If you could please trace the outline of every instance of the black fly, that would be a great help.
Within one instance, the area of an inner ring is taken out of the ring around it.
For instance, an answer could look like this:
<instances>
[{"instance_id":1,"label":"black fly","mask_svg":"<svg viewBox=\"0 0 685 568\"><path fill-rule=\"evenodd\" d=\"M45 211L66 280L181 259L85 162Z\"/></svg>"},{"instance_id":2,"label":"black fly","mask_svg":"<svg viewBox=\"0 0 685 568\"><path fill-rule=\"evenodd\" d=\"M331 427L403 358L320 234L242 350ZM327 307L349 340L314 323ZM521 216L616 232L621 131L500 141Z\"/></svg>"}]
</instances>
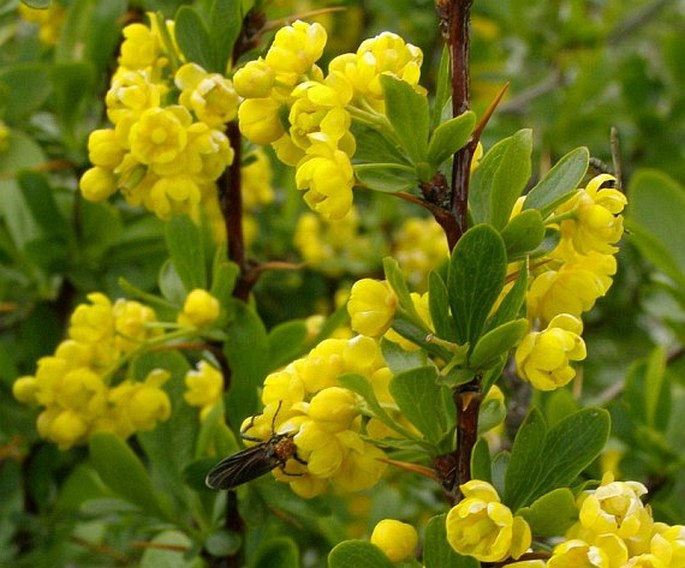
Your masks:
<instances>
[{"instance_id":1,"label":"black fly","mask_svg":"<svg viewBox=\"0 0 685 568\"><path fill-rule=\"evenodd\" d=\"M307 463L297 457L297 446L293 440L294 434L290 433L274 434L267 440L261 440L244 435L244 439L260 442L256 445L242 450L225 458L218 463L208 472L205 482L208 487L214 489L231 489L262 476L279 466L283 471L287 461L292 458L301 463Z\"/></svg>"}]
</instances>

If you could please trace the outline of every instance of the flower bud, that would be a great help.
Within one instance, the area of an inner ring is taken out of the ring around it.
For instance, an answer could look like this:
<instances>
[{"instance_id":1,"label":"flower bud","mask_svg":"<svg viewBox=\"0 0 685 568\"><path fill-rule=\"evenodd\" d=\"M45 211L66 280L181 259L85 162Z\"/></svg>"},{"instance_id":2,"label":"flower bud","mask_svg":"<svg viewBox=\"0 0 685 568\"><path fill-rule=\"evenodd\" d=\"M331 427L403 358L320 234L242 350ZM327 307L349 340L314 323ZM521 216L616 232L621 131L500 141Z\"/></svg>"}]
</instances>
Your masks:
<instances>
[{"instance_id":1,"label":"flower bud","mask_svg":"<svg viewBox=\"0 0 685 568\"><path fill-rule=\"evenodd\" d=\"M352 287L348 304L348 309L351 319L351 327L359 333L373 337L381 337L389 328L395 313L398 301L394 292L387 282L367 278L357 281Z\"/></svg>"},{"instance_id":2,"label":"flower bud","mask_svg":"<svg viewBox=\"0 0 685 568\"><path fill-rule=\"evenodd\" d=\"M178 317L178 323L183 326L203 327L212 323L219 317L220 311L220 305L217 299L213 297L210 293L202 289L194 289L188 295L184 304L183 311Z\"/></svg>"},{"instance_id":3,"label":"flower bud","mask_svg":"<svg viewBox=\"0 0 685 568\"><path fill-rule=\"evenodd\" d=\"M373 530L370 540L372 544L376 545L393 562L400 562L408 559L415 554L418 543L418 534L414 527L406 523L391 519L385 519L377 523Z\"/></svg>"}]
</instances>

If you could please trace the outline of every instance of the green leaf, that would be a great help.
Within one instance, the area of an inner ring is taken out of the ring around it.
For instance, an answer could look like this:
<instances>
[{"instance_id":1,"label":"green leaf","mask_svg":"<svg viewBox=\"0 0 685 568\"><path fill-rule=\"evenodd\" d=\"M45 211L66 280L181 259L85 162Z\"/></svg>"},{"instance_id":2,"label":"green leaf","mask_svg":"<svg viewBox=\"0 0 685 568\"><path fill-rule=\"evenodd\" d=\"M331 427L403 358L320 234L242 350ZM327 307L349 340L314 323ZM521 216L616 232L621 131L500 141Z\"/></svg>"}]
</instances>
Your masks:
<instances>
[{"instance_id":1,"label":"green leaf","mask_svg":"<svg viewBox=\"0 0 685 568\"><path fill-rule=\"evenodd\" d=\"M90 450L91 462L105 484L119 496L150 514L162 518L167 518L155 496L150 477L142 462L125 442L113 434L107 433L96 433L91 438L89 445Z\"/></svg>"},{"instance_id":2,"label":"green leaf","mask_svg":"<svg viewBox=\"0 0 685 568\"><path fill-rule=\"evenodd\" d=\"M411 189L418 185L418 180L416 172L401 164L386 163L360 164L353 167L356 177L363 185L372 190L387 193L394 193Z\"/></svg>"},{"instance_id":3,"label":"green leaf","mask_svg":"<svg viewBox=\"0 0 685 568\"><path fill-rule=\"evenodd\" d=\"M546 230L540 211L533 209L523 211L511 219L501 231L501 235L504 240L507 252L507 256L510 262L517 259L534 250L541 245L544 239Z\"/></svg>"},{"instance_id":4,"label":"green leaf","mask_svg":"<svg viewBox=\"0 0 685 568\"><path fill-rule=\"evenodd\" d=\"M207 284L205 259L204 240L198 226L187 215L176 215L166 223L166 240L171 260L184 286L187 293L196 288L206 289Z\"/></svg>"},{"instance_id":5,"label":"green leaf","mask_svg":"<svg viewBox=\"0 0 685 568\"><path fill-rule=\"evenodd\" d=\"M658 171L652 170L640 170L632 177L629 188L630 202L626 226L634 233L631 240L636 244L644 256L658 268L675 281L680 289L685 289L685 241L680 237L685 223L685 189L673 179Z\"/></svg>"},{"instance_id":6,"label":"green leaf","mask_svg":"<svg viewBox=\"0 0 685 568\"><path fill-rule=\"evenodd\" d=\"M22 191L22 195L36 222L42 229L46 236L66 238L70 231L70 226L58 207L54 197L54 190L49 184L47 178L44 174L33 171L21 171L17 177L17 181Z\"/></svg>"},{"instance_id":7,"label":"green leaf","mask_svg":"<svg viewBox=\"0 0 685 568\"><path fill-rule=\"evenodd\" d=\"M161 292L165 299L174 304L179 306L183 304L188 292L177 271L171 259L167 259L161 267L158 278L158 285Z\"/></svg>"},{"instance_id":8,"label":"green leaf","mask_svg":"<svg viewBox=\"0 0 685 568\"><path fill-rule=\"evenodd\" d=\"M44 9L48 8L53 0L20 0L25 4L30 7L36 9Z\"/></svg>"},{"instance_id":9,"label":"green leaf","mask_svg":"<svg viewBox=\"0 0 685 568\"><path fill-rule=\"evenodd\" d=\"M482 370L493 366L501 357L505 355L518 343L528 330L529 324L527 318L520 318L501 325L491 330L479 338L469 358L469 366L473 369Z\"/></svg>"},{"instance_id":10,"label":"green leaf","mask_svg":"<svg viewBox=\"0 0 685 568\"><path fill-rule=\"evenodd\" d=\"M504 323L511 321L519 315L524 301L527 289L528 262L524 261L520 263L518 276L513 286L503 299L494 315L488 322L486 329L492 329Z\"/></svg>"},{"instance_id":11,"label":"green leaf","mask_svg":"<svg viewBox=\"0 0 685 568\"><path fill-rule=\"evenodd\" d=\"M596 408L585 408L561 420L544 435L545 424L539 410L533 410L519 431L515 440L506 479L506 488L504 502L514 511L523 506L527 506L544 494L558 488L567 486L574 482L579 474L600 454L608 438L610 429L610 419L607 411ZM521 435L525 436L519 441Z\"/></svg>"},{"instance_id":12,"label":"green leaf","mask_svg":"<svg viewBox=\"0 0 685 568\"><path fill-rule=\"evenodd\" d=\"M185 56L187 61L196 63L206 70L212 70L214 67L214 56L210 39L209 31L196 9L189 6L183 6L176 12L174 32L179 47Z\"/></svg>"},{"instance_id":13,"label":"green leaf","mask_svg":"<svg viewBox=\"0 0 685 568\"><path fill-rule=\"evenodd\" d=\"M0 68L0 98L5 104L3 118L7 119L11 124L17 123L30 114L40 108L48 98L51 92L51 85L49 79L49 68L45 63L35 62L24 62Z\"/></svg>"},{"instance_id":14,"label":"green leaf","mask_svg":"<svg viewBox=\"0 0 685 568\"><path fill-rule=\"evenodd\" d=\"M328 568L348 568L353 567L376 568L392 568L395 566L379 548L369 542L358 540L348 540L340 543L333 548L329 554L328 559Z\"/></svg>"},{"instance_id":15,"label":"green leaf","mask_svg":"<svg viewBox=\"0 0 685 568\"><path fill-rule=\"evenodd\" d=\"M292 539L283 537L269 539L268 543L261 547L256 560L251 566L255 568L299 568L300 566L298 549L296 544Z\"/></svg>"},{"instance_id":16,"label":"green leaf","mask_svg":"<svg viewBox=\"0 0 685 568\"><path fill-rule=\"evenodd\" d=\"M503 496L503 501L511 507L514 511L526 504L524 494L542 473L540 459L544 448L547 431L546 423L542 414L537 408L533 407L528 414L518 429L511 452L505 479L506 490Z\"/></svg>"},{"instance_id":17,"label":"green leaf","mask_svg":"<svg viewBox=\"0 0 685 568\"><path fill-rule=\"evenodd\" d=\"M439 124L432 134L430 140L428 148L428 161L435 170L446 160L467 143L475 126L476 120L475 114L471 111L467 111L461 115Z\"/></svg>"},{"instance_id":18,"label":"green leaf","mask_svg":"<svg viewBox=\"0 0 685 568\"><path fill-rule=\"evenodd\" d=\"M455 247L450 262L447 283L450 305L457 330L457 344L470 343L472 347L476 344L488 315L499 295L504 283L507 263L505 247L500 235L491 226L483 224L471 228L464 234Z\"/></svg>"},{"instance_id":19,"label":"green leaf","mask_svg":"<svg viewBox=\"0 0 685 568\"><path fill-rule=\"evenodd\" d=\"M366 407L366 413L376 418L390 428L402 434L409 439L416 439L416 436L397 424L395 420L389 416L379 403L376 397L371 383L364 377L357 374L349 373L338 377L338 381L341 386L350 390L361 396L365 403Z\"/></svg>"},{"instance_id":20,"label":"green leaf","mask_svg":"<svg viewBox=\"0 0 685 568\"><path fill-rule=\"evenodd\" d=\"M210 13L209 24L209 34L214 53L214 64L211 70L222 74L226 73L232 54L234 44L239 34L243 19L241 12L241 2L237 0L214 0Z\"/></svg>"},{"instance_id":21,"label":"green leaf","mask_svg":"<svg viewBox=\"0 0 685 568\"><path fill-rule=\"evenodd\" d=\"M177 530L166 530L154 536L149 542L154 545L145 549L138 565L141 568L200 568L203 564L196 552L191 556L179 553L178 549L174 549L174 547L181 547L181 550L187 549L192 550L193 543L185 533Z\"/></svg>"},{"instance_id":22,"label":"green leaf","mask_svg":"<svg viewBox=\"0 0 685 568\"><path fill-rule=\"evenodd\" d=\"M582 180L587 170L589 162L589 150L583 146L573 150L560 159L554 166L527 194L523 206L523 210L534 209L539 210L543 218L547 217L556 207L571 197Z\"/></svg>"},{"instance_id":23,"label":"green leaf","mask_svg":"<svg viewBox=\"0 0 685 568\"><path fill-rule=\"evenodd\" d=\"M425 436L426 440L433 444L437 444L447 429L447 419L442 401L442 388L437 383L438 374L435 367L429 366L403 372L394 376L389 385L390 392L405 417Z\"/></svg>"},{"instance_id":24,"label":"green leaf","mask_svg":"<svg viewBox=\"0 0 685 568\"><path fill-rule=\"evenodd\" d=\"M432 271L429 275L428 283L429 285L429 308L432 322L438 337L448 341L455 342L457 337L457 332L455 324L449 312L449 297L447 287L442 277L439 273Z\"/></svg>"},{"instance_id":25,"label":"green leaf","mask_svg":"<svg viewBox=\"0 0 685 568\"><path fill-rule=\"evenodd\" d=\"M436 89L431 116L431 126L433 129L438 126L442 118L442 113L443 109L449 100L451 92L451 65L449 49L446 43L442 50L438 71L438 77L436 83Z\"/></svg>"},{"instance_id":26,"label":"green leaf","mask_svg":"<svg viewBox=\"0 0 685 568\"><path fill-rule=\"evenodd\" d=\"M384 257L382 262L386 279L397 296L399 305L403 309L417 320L421 321L417 311L411 298L410 292L403 274L399 267L398 261L391 257Z\"/></svg>"},{"instance_id":27,"label":"green leaf","mask_svg":"<svg viewBox=\"0 0 685 568\"><path fill-rule=\"evenodd\" d=\"M303 350L304 343L307 337L307 329L306 324L302 321L292 321L290 322L285 322L274 327L269 333L268 337L270 354L269 365L270 369L276 369L290 362L299 356Z\"/></svg>"},{"instance_id":28,"label":"green leaf","mask_svg":"<svg viewBox=\"0 0 685 568\"><path fill-rule=\"evenodd\" d=\"M498 426L503 423L507 415L507 407L503 402L495 398L490 398L485 400L479 409L478 432L480 434L484 434L489 430ZM486 392L484 388L482 392Z\"/></svg>"},{"instance_id":29,"label":"green leaf","mask_svg":"<svg viewBox=\"0 0 685 568\"><path fill-rule=\"evenodd\" d=\"M381 75L380 80L385 95L386 115L395 131L400 144L415 165L426 161L430 123L428 101L427 97L416 92L413 87L406 82L397 79L389 75Z\"/></svg>"},{"instance_id":30,"label":"green leaf","mask_svg":"<svg viewBox=\"0 0 685 568\"><path fill-rule=\"evenodd\" d=\"M402 348L399 344L381 337L381 350L383 358L393 374L397 374L406 371L427 365L427 357L425 352L421 350L408 351Z\"/></svg>"},{"instance_id":31,"label":"green leaf","mask_svg":"<svg viewBox=\"0 0 685 568\"><path fill-rule=\"evenodd\" d=\"M411 165L398 147L384 136L380 131L357 122L353 121L350 128L352 133L355 138L357 148L351 162L356 165L365 163L378 164L383 164L385 163Z\"/></svg>"},{"instance_id":32,"label":"green leaf","mask_svg":"<svg viewBox=\"0 0 685 568\"><path fill-rule=\"evenodd\" d=\"M81 61L69 61L55 64L51 69L51 78L54 89L54 93L51 99L60 122L65 130L73 139L72 143L74 146L80 141L76 139L76 129L80 126L79 122L83 120L84 107L92 92L96 82L96 68L92 63Z\"/></svg>"},{"instance_id":33,"label":"green leaf","mask_svg":"<svg viewBox=\"0 0 685 568\"><path fill-rule=\"evenodd\" d=\"M446 527L446 519L447 513L433 516L426 525L423 542L423 559L425 568L479 568L480 564L475 558L471 557L462 556L458 554L452 549L447 540Z\"/></svg>"},{"instance_id":34,"label":"green leaf","mask_svg":"<svg viewBox=\"0 0 685 568\"><path fill-rule=\"evenodd\" d=\"M491 482L491 461L490 452L487 440L483 437L479 437L472 451L470 469L472 478L488 482Z\"/></svg>"},{"instance_id":35,"label":"green leaf","mask_svg":"<svg viewBox=\"0 0 685 568\"><path fill-rule=\"evenodd\" d=\"M515 202L524 189L531 174L532 131L524 129L494 145L480 162L472 177L469 198L470 209L475 223L491 223L498 229L502 229L508 222Z\"/></svg>"},{"instance_id":36,"label":"green leaf","mask_svg":"<svg viewBox=\"0 0 685 568\"><path fill-rule=\"evenodd\" d=\"M558 536L563 536L568 528L576 522L578 517L578 510L573 492L567 488L558 488L536 499L530 506L519 510L517 514L522 515L531 527L532 533L537 537L548 538Z\"/></svg>"},{"instance_id":37,"label":"green leaf","mask_svg":"<svg viewBox=\"0 0 685 568\"><path fill-rule=\"evenodd\" d=\"M668 383L664 384L664 380L666 368L666 355L664 346L660 345L653 349L647 360L644 385L646 420L646 424L651 427L655 427L657 419L657 417L663 421L664 417L657 415L657 411L664 387L668 387ZM669 416L667 415L664 423L667 425Z\"/></svg>"},{"instance_id":38,"label":"green leaf","mask_svg":"<svg viewBox=\"0 0 685 568\"><path fill-rule=\"evenodd\" d=\"M231 382L227 404L227 413L234 425L239 426L245 418L255 413L258 406L258 390L269 371L269 360L270 346L265 326L253 307L235 299L231 304L234 317L226 331L226 340L224 344L224 353L227 357L231 373Z\"/></svg>"},{"instance_id":39,"label":"green leaf","mask_svg":"<svg viewBox=\"0 0 685 568\"><path fill-rule=\"evenodd\" d=\"M216 250L212 272L212 281L210 293L221 302L223 302L232 297L232 293L238 276L239 270L238 266L234 263L226 260L226 252L225 248L221 247Z\"/></svg>"}]
</instances>

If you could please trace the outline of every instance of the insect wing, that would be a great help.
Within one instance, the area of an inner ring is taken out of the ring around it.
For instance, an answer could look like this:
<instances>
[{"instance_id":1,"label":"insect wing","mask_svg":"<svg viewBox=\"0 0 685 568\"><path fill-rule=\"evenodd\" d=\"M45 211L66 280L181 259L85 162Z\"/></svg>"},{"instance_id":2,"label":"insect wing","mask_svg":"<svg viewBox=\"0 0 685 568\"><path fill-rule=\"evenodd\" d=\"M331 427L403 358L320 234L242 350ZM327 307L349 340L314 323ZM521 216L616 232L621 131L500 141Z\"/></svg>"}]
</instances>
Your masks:
<instances>
[{"instance_id":1,"label":"insect wing","mask_svg":"<svg viewBox=\"0 0 685 568\"><path fill-rule=\"evenodd\" d=\"M208 487L215 489L231 489L262 476L274 469L279 463L279 458L272 453L270 442L265 442L242 450L225 458L214 466L208 473L205 480Z\"/></svg>"}]
</instances>

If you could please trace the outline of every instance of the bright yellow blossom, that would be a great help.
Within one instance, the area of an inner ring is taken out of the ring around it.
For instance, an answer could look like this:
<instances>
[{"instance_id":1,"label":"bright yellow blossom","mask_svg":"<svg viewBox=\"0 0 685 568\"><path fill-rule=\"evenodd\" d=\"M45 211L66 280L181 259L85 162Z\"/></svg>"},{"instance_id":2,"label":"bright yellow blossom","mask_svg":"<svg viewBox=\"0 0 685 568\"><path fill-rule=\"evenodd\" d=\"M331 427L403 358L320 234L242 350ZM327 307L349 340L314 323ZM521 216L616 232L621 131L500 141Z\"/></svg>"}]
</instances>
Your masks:
<instances>
[{"instance_id":1,"label":"bright yellow blossom","mask_svg":"<svg viewBox=\"0 0 685 568\"><path fill-rule=\"evenodd\" d=\"M347 306L351 319L351 326L353 330L371 337L380 337L388 330L393 320L398 303L397 296L386 281L380 281L366 278L358 281L352 286Z\"/></svg>"},{"instance_id":2,"label":"bright yellow blossom","mask_svg":"<svg viewBox=\"0 0 685 568\"><path fill-rule=\"evenodd\" d=\"M319 143L313 145L307 150L307 154L297 166L296 175L296 185L298 189L306 191L304 198L310 208L331 219L341 219L349 212L353 200L352 189L354 182L354 175L351 163L347 154L340 150L331 149L327 144Z\"/></svg>"},{"instance_id":3,"label":"bright yellow blossom","mask_svg":"<svg viewBox=\"0 0 685 568\"><path fill-rule=\"evenodd\" d=\"M517 559L530 547L532 539L530 527L522 517L514 516L508 507L502 504L495 488L485 481L472 480L460 486L464 498L449 511L446 520L447 539L452 548L460 554L472 556L482 562L499 562L509 557Z\"/></svg>"},{"instance_id":4,"label":"bright yellow blossom","mask_svg":"<svg viewBox=\"0 0 685 568\"><path fill-rule=\"evenodd\" d=\"M623 233L623 221L620 215L627 202L626 196L616 189L608 188L600 188L603 184L616 178L607 174L602 174L592 179L585 189L581 190L570 200L558 209L557 213L562 214L566 213L571 215L571 219L565 219L560 223L561 237L572 240L575 249L582 254L588 254L591 250L606 254L615 253L617 249L614 245L621 237Z\"/></svg>"},{"instance_id":5,"label":"bright yellow blossom","mask_svg":"<svg viewBox=\"0 0 685 568\"><path fill-rule=\"evenodd\" d=\"M370 542L380 548L387 557L393 562L400 562L408 559L415 555L418 544L418 535L416 529L411 525L392 519L384 519L377 523L373 530L370 538Z\"/></svg>"},{"instance_id":6,"label":"bright yellow blossom","mask_svg":"<svg viewBox=\"0 0 685 568\"><path fill-rule=\"evenodd\" d=\"M175 83L182 91L179 97L180 104L193 111L200 121L214 128L220 128L226 123L234 119L237 114L239 98L230 80L217 73L208 73L198 65L193 63L188 63L181 67L175 75Z\"/></svg>"},{"instance_id":7,"label":"bright yellow blossom","mask_svg":"<svg viewBox=\"0 0 685 568\"><path fill-rule=\"evenodd\" d=\"M202 421L221 398L223 393L223 376L221 372L209 363L203 360L199 362L196 369L187 372L185 378L185 384L187 389L184 394L184 398L189 405L201 408L200 415Z\"/></svg>"},{"instance_id":8,"label":"bright yellow blossom","mask_svg":"<svg viewBox=\"0 0 685 568\"><path fill-rule=\"evenodd\" d=\"M565 385L572 380L575 375L575 370L570 366L569 362L583 360L586 356L585 344L580 336L582 332L582 321L568 314L560 314L553 318L545 330L538 332L530 332L521 342L517 348L515 355L516 366L518 375L523 379L529 381L536 388L543 390L553 390Z\"/></svg>"},{"instance_id":9,"label":"bright yellow blossom","mask_svg":"<svg viewBox=\"0 0 685 568\"><path fill-rule=\"evenodd\" d=\"M183 326L203 327L211 324L219 317L220 311L220 305L218 300L205 290L201 289L194 289L187 296L183 307L183 311L178 315L178 323Z\"/></svg>"}]
</instances>

